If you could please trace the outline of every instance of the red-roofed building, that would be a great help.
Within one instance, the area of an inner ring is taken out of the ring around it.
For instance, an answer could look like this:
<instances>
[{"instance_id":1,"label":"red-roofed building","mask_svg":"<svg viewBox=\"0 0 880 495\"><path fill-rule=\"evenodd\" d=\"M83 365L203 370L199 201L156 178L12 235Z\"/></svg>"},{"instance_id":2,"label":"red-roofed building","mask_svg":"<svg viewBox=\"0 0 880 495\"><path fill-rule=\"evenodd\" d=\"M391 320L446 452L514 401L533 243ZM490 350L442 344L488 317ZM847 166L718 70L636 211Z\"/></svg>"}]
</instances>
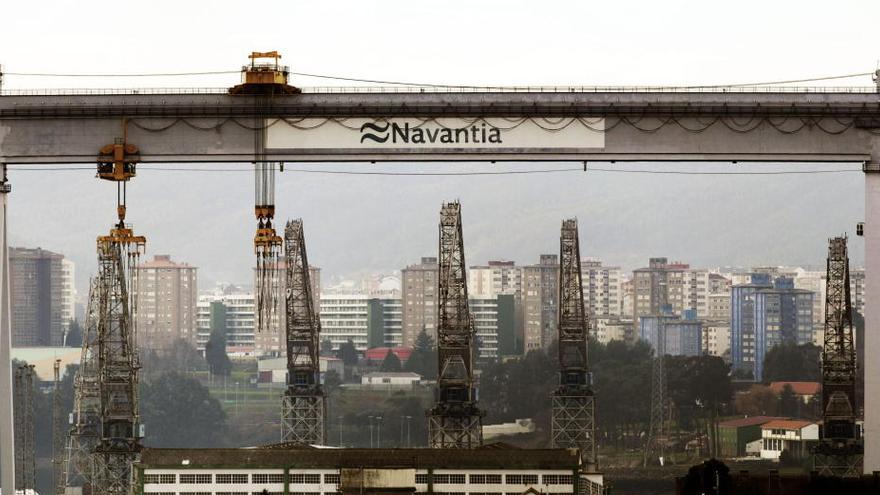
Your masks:
<instances>
[{"instance_id":1,"label":"red-roofed building","mask_svg":"<svg viewBox=\"0 0 880 495\"><path fill-rule=\"evenodd\" d=\"M821 390L821 384L818 382L803 382L781 381L775 381L770 384L771 390L778 395L781 394L786 385L790 386L795 395L805 403L808 403L811 399L819 394Z\"/></svg>"},{"instance_id":2,"label":"red-roofed building","mask_svg":"<svg viewBox=\"0 0 880 495\"><path fill-rule=\"evenodd\" d=\"M398 357L402 364L406 363L414 350L410 347L375 347L365 351L365 359L369 361L380 362L384 360L388 353L390 351Z\"/></svg>"},{"instance_id":3,"label":"red-roofed building","mask_svg":"<svg viewBox=\"0 0 880 495\"><path fill-rule=\"evenodd\" d=\"M810 454L810 448L819 440L819 424L810 421L802 420L775 419L766 423L761 426L761 434L763 443L761 451L761 458L767 459L778 460L783 450L787 451L797 458L804 458Z\"/></svg>"}]
</instances>

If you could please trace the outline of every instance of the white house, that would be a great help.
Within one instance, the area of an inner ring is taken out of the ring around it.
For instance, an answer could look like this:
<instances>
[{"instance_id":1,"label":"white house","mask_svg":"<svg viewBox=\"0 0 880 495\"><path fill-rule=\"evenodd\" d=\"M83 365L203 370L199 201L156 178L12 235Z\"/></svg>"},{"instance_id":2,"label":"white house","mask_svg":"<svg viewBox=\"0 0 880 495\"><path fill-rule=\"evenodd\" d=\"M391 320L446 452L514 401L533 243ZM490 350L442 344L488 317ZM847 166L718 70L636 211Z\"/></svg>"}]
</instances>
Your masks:
<instances>
[{"instance_id":1,"label":"white house","mask_svg":"<svg viewBox=\"0 0 880 495\"><path fill-rule=\"evenodd\" d=\"M762 438L761 458L765 459L778 460L783 450L790 452L795 458L803 458L809 455L811 446L819 440L819 425L810 421L800 420L773 420L761 426Z\"/></svg>"},{"instance_id":2,"label":"white house","mask_svg":"<svg viewBox=\"0 0 880 495\"><path fill-rule=\"evenodd\" d=\"M408 388L420 383L422 377L418 374L413 372L373 372L362 375L361 382L361 386L380 387L397 387Z\"/></svg>"}]
</instances>

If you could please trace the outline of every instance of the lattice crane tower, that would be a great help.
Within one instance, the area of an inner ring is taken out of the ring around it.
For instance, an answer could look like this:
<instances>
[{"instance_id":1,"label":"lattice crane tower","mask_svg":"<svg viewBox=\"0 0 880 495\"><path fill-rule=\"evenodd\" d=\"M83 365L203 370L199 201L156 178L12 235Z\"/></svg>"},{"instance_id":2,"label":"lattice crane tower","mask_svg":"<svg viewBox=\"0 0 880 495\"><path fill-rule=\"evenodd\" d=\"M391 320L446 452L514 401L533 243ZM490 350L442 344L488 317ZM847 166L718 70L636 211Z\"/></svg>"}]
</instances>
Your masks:
<instances>
[{"instance_id":1,"label":"lattice crane tower","mask_svg":"<svg viewBox=\"0 0 880 495\"><path fill-rule=\"evenodd\" d=\"M33 492L35 487L36 471L35 464L34 407L34 365L21 365L15 371L15 392L14 413L16 432L15 441L16 471L15 476L16 490L25 493Z\"/></svg>"},{"instance_id":2,"label":"lattice crane tower","mask_svg":"<svg viewBox=\"0 0 880 495\"><path fill-rule=\"evenodd\" d=\"M853 334L848 254L846 237L830 238L827 262L827 283L823 354L822 359L822 394L823 422L819 443L814 450L814 468L820 475L846 477L862 475L863 445L859 437L856 422L856 361Z\"/></svg>"},{"instance_id":3,"label":"lattice crane tower","mask_svg":"<svg viewBox=\"0 0 880 495\"><path fill-rule=\"evenodd\" d=\"M298 219L287 223L285 231L286 287L286 325L288 384L283 398L282 415L282 441L312 445L325 443L325 398L319 380L319 355L320 321L314 307L302 220Z\"/></svg>"},{"instance_id":4,"label":"lattice crane tower","mask_svg":"<svg viewBox=\"0 0 880 495\"><path fill-rule=\"evenodd\" d=\"M132 464L139 459L141 447L141 433L138 402L138 375L139 363L136 344L136 326L137 298L134 289L137 285L137 267L146 243L146 237L135 235L132 228L125 223L126 207L126 184L135 174L139 159L137 146L126 142L125 123L123 119L123 137L113 144L105 146L98 157L98 177L117 183L117 207L118 221L106 236L99 236L97 240L98 273L94 288L97 337L98 384L100 403L100 440L92 456L92 492L104 495L128 495L131 482Z\"/></svg>"},{"instance_id":5,"label":"lattice crane tower","mask_svg":"<svg viewBox=\"0 0 880 495\"><path fill-rule=\"evenodd\" d=\"M560 242L560 261L558 305L558 338L559 386L552 396L552 444L554 448L580 448L585 470L591 471L597 468L595 437L595 410L594 395L588 369L588 322L584 306L577 220L569 219L562 222Z\"/></svg>"},{"instance_id":6,"label":"lattice crane tower","mask_svg":"<svg viewBox=\"0 0 880 495\"><path fill-rule=\"evenodd\" d=\"M57 495L63 495L64 491L63 465L64 459L64 435L62 432L63 426L60 391L60 370L61 360L55 359L53 366L53 384L52 417L53 421L52 440L52 456L54 493Z\"/></svg>"},{"instance_id":7,"label":"lattice crane tower","mask_svg":"<svg viewBox=\"0 0 880 495\"><path fill-rule=\"evenodd\" d=\"M93 279L90 284L88 301L84 324L82 328L82 347L80 364L74 379L74 396L73 421L68 432L64 466L64 482L67 487L82 486L84 494L88 492L86 487L92 487L92 456L100 441L101 429L101 407L99 379L97 316L98 300L97 279Z\"/></svg>"},{"instance_id":8,"label":"lattice crane tower","mask_svg":"<svg viewBox=\"0 0 880 495\"><path fill-rule=\"evenodd\" d=\"M460 204L456 201L442 205L439 232L438 313L438 398L433 408L428 411L428 420L430 444L431 448L474 448L482 445L482 411L477 407L475 386L473 376L473 352L474 328L468 304Z\"/></svg>"}]
</instances>

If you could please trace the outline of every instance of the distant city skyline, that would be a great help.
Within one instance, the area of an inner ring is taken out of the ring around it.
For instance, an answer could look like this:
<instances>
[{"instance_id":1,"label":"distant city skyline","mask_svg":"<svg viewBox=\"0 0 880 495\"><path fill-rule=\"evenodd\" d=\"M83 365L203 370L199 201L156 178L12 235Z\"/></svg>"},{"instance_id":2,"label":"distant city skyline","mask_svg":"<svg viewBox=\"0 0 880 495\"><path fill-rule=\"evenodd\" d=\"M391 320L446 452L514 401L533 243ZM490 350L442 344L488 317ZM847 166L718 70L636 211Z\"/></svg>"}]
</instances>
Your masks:
<instances>
[{"instance_id":1,"label":"distant city skyline","mask_svg":"<svg viewBox=\"0 0 880 495\"><path fill-rule=\"evenodd\" d=\"M303 217L310 261L324 270L324 280L398 270L424 256L436 256L436 217L442 200L457 196L462 199L466 262L470 266L498 259L514 260L519 264L536 263L540 255L556 253L559 225L563 217L579 216L582 257L596 257L627 272L646 265L649 257L662 256L698 267L727 266L824 266L827 237L850 232L852 266L863 265L863 241L853 235L856 223L864 218L862 173L795 176L737 176L731 177L624 174L545 174L537 176L411 178L291 174L287 172L278 175L278 218ZM129 217L138 232L148 236L146 259L164 253L200 268L200 287L207 288L217 282L246 283L252 281L253 253L252 178L246 167L228 165L242 173L202 173L143 171L129 186ZM13 170L9 174L15 190L10 198L10 237L13 246L39 247L60 253L77 264L76 287L81 295L86 292L88 278L95 273L95 237L108 229L115 216L115 188L94 178L90 172L25 172ZM518 170L524 165L418 165L419 170ZM651 165L655 169L731 169L729 165ZM50 193L78 215L59 217L53 203L44 200ZM737 170L792 170L770 165L736 165ZM347 198L340 213L328 208L338 197ZM840 194L820 195L819 184L839 190ZM364 170L362 165L345 165L333 169ZM37 225L30 220L35 214L47 220ZM382 167L400 171L404 165Z\"/></svg>"}]
</instances>

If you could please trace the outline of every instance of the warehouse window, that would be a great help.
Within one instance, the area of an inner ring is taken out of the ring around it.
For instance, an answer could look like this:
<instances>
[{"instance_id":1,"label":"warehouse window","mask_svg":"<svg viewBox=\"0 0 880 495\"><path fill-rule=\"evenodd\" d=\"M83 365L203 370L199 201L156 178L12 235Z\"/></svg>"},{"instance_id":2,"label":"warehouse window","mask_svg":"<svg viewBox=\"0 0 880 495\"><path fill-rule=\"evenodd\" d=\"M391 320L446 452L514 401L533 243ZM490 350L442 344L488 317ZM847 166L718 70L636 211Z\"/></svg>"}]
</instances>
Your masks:
<instances>
[{"instance_id":1,"label":"warehouse window","mask_svg":"<svg viewBox=\"0 0 880 495\"><path fill-rule=\"evenodd\" d=\"M470 474L470 484L501 484L501 474Z\"/></svg>"},{"instance_id":2,"label":"warehouse window","mask_svg":"<svg viewBox=\"0 0 880 495\"><path fill-rule=\"evenodd\" d=\"M268 483L268 474L264 474L260 473L261 474L253 474L251 475L252 483Z\"/></svg>"},{"instance_id":3,"label":"warehouse window","mask_svg":"<svg viewBox=\"0 0 880 495\"><path fill-rule=\"evenodd\" d=\"M176 474L146 474L144 477L144 484L172 484L176 483Z\"/></svg>"},{"instance_id":4,"label":"warehouse window","mask_svg":"<svg viewBox=\"0 0 880 495\"><path fill-rule=\"evenodd\" d=\"M415 483L418 484L427 484L428 482L428 474L424 473L422 474L416 474L415 477Z\"/></svg>"},{"instance_id":5,"label":"warehouse window","mask_svg":"<svg viewBox=\"0 0 880 495\"><path fill-rule=\"evenodd\" d=\"M212 483L212 474L180 474L180 484L207 484Z\"/></svg>"},{"instance_id":6,"label":"warehouse window","mask_svg":"<svg viewBox=\"0 0 880 495\"><path fill-rule=\"evenodd\" d=\"M248 474L216 474L216 484L244 484L248 483Z\"/></svg>"},{"instance_id":7,"label":"warehouse window","mask_svg":"<svg viewBox=\"0 0 880 495\"><path fill-rule=\"evenodd\" d=\"M320 484L320 474L314 473L291 473L290 476L290 483L299 484Z\"/></svg>"},{"instance_id":8,"label":"warehouse window","mask_svg":"<svg viewBox=\"0 0 880 495\"><path fill-rule=\"evenodd\" d=\"M538 484L538 475L531 475L511 474L507 474L506 477L506 483L513 485L521 485Z\"/></svg>"},{"instance_id":9,"label":"warehouse window","mask_svg":"<svg viewBox=\"0 0 880 495\"><path fill-rule=\"evenodd\" d=\"M543 483L547 485L553 485L572 484L573 482L571 475L543 475Z\"/></svg>"},{"instance_id":10,"label":"warehouse window","mask_svg":"<svg viewBox=\"0 0 880 495\"><path fill-rule=\"evenodd\" d=\"M439 484L466 484L466 474L434 474L434 483Z\"/></svg>"},{"instance_id":11,"label":"warehouse window","mask_svg":"<svg viewBox=\"0 0 880 495\"><path fill-rule=\"evenodd\" d=\"M338 474L324 474L323 476L325 485L326 484L339 484L340 479L340 475Z\"/></svg>"}]
</instances>

